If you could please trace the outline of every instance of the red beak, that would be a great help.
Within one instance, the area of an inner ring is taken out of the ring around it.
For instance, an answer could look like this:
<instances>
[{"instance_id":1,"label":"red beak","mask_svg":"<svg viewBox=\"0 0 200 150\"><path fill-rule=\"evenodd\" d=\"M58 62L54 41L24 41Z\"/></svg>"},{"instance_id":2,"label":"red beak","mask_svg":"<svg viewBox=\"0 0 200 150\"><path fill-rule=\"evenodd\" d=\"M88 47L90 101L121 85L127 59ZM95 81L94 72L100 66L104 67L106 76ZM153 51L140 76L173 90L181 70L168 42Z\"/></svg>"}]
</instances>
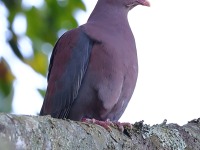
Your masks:
<instances>
[{"instance_id":1,"label":"red beak","mask_svg":"<svg viewBox=\"0 0 200 150\"><path fill-rule=\"evenodd\" d=\"M140 4L146 6L150 7L150 2L147 0L137 0Z\"/></svg>"}]
</instances>

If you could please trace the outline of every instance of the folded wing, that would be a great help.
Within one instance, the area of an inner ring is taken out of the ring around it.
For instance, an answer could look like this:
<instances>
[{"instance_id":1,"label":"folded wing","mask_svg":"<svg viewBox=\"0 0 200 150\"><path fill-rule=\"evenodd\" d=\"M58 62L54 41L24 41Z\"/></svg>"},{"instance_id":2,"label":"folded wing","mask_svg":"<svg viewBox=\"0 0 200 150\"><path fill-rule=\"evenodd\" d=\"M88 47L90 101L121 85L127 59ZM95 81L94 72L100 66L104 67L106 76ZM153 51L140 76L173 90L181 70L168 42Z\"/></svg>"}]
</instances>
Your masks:
<instances>
[{"instance_id":1,"label":"folded wing","mask_svg":"<svg viewBox=\"0 0 200 150\"><path fill-rule=\"evenodd\" d=\"M88 66L89 61L92 48L94 43L92 39L91 39L79 28L66 32L57 42L54 48L50 61L48 76L48 85L46 94L42 108L40 114L41 115L51 114L52 117L59 118L67 118L71 107L73 103L76 99L83 79Z\"/></svg>"}]
</instances>

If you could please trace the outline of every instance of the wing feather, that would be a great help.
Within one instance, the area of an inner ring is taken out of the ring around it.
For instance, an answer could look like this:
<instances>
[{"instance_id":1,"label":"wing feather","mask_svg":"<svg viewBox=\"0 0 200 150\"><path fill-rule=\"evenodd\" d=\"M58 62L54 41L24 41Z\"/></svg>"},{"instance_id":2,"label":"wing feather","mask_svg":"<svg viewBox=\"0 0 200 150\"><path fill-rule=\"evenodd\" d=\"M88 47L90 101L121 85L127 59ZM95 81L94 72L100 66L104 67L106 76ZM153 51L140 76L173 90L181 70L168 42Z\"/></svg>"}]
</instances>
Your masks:
<instances>
[{"instance_id":1,"label":"wing feather","mask_svg":"<svg viewBox=\"0 0 200 150\"><path fill-rule=\"evenodd\" d=\"M77 97L82 82L89 63L90 56L94 41L87 36L80 28L78 28L67 32L59 39L54 48L50 61L48 76L48 85L46 94L44 102L41 110L40 115L45 115L49 114L53 117L58 118L67 118L70 111L71 106Z\"/></svg>"}]
</instances>

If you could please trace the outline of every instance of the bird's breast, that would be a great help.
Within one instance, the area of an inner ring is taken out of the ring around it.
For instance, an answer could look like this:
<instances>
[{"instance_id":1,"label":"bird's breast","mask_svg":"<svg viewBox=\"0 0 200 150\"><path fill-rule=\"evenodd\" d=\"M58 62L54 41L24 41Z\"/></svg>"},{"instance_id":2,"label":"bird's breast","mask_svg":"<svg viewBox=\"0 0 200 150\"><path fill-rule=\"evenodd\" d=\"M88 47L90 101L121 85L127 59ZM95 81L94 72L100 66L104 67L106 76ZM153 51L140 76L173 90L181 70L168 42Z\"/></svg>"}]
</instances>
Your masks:
<instances>
[{"instance_id":1,"label":"bird's breast","mask_svg":"<svg viewBox=\"0 0 200 150\"><path fill-rule=\"evenodd\" d=\"M89 81L92 89L96 91L99 103L97 104L101 104L101 110L102 110L100 118L104 119L108 117L108 115L110 119L118 120L122 113L126 107L132 95L137 80L138 68L137 55L134 37L130 29L127 26L127 30L116 31L109 28L89 25L85 25L84 28L85 33L92 39L95 41L91 53L90 60L86 75L87 80ZM109 111L116 111L114 116L109 116Z\"/></svg>"}]
</instances>

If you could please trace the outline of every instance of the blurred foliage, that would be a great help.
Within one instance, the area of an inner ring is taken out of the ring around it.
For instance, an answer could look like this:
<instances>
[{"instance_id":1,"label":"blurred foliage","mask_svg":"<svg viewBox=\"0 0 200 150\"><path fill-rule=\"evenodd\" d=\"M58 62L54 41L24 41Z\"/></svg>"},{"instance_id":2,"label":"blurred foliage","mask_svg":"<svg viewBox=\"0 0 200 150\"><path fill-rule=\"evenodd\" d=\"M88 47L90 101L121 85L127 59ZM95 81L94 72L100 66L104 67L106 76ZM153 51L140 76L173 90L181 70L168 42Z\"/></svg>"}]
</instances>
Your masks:
<instances>
[{"instance_id":1,"label":"blurred foliage","mask_svg":"<svg viewBox=\"0 0 200 150\"><path fill-rule=\"evenodd\" d=\"M1 90L0 95L0 111L7 112L11 111L11 102L12 102L11 100L13 96L13 90L12 83L14 79L14 77L10 70L8 65L4 59L2 59L4 58L0 59L0 92Z\"/></svg>"},{"instance_id":2,"label":"blurred foliage","mask_svg":"<svg viewBox=\"0 0 200 150\"><path fill-rule=\"evenodd\" d=\"M77 26L77 22L74 17L74 13L78 10L85 10L85 6L81 0L44 0L41 6L37 7L30 4L27 7L27 3L29 3L29 0L0 0L0 5L3 5L8 11L8 15L7 19L9 23L8 30L11 35L6 37L7 42L10 46L15 55L24 63L30 66L37 72L44 76L46 76L47 71L48 67L48 57L52 49L47 49L50 48L44 45L54 45L58 38L59 33L68 30ZM7 112L11 111L11 105L13 97L13 82L15 79L8 65L7 60L0 58L0 112L2 111ZM20 15L25 17L27 25L26 31L23 36L27 37L31 40L32 44L33 52L33 56L29 57L24 57L21 49L19 45L19 40L22 35L18 35L14 30L13 25L17 15ZM45 92L40 89L38 91L43 97Z\"/></svg>"}]
</instances>

